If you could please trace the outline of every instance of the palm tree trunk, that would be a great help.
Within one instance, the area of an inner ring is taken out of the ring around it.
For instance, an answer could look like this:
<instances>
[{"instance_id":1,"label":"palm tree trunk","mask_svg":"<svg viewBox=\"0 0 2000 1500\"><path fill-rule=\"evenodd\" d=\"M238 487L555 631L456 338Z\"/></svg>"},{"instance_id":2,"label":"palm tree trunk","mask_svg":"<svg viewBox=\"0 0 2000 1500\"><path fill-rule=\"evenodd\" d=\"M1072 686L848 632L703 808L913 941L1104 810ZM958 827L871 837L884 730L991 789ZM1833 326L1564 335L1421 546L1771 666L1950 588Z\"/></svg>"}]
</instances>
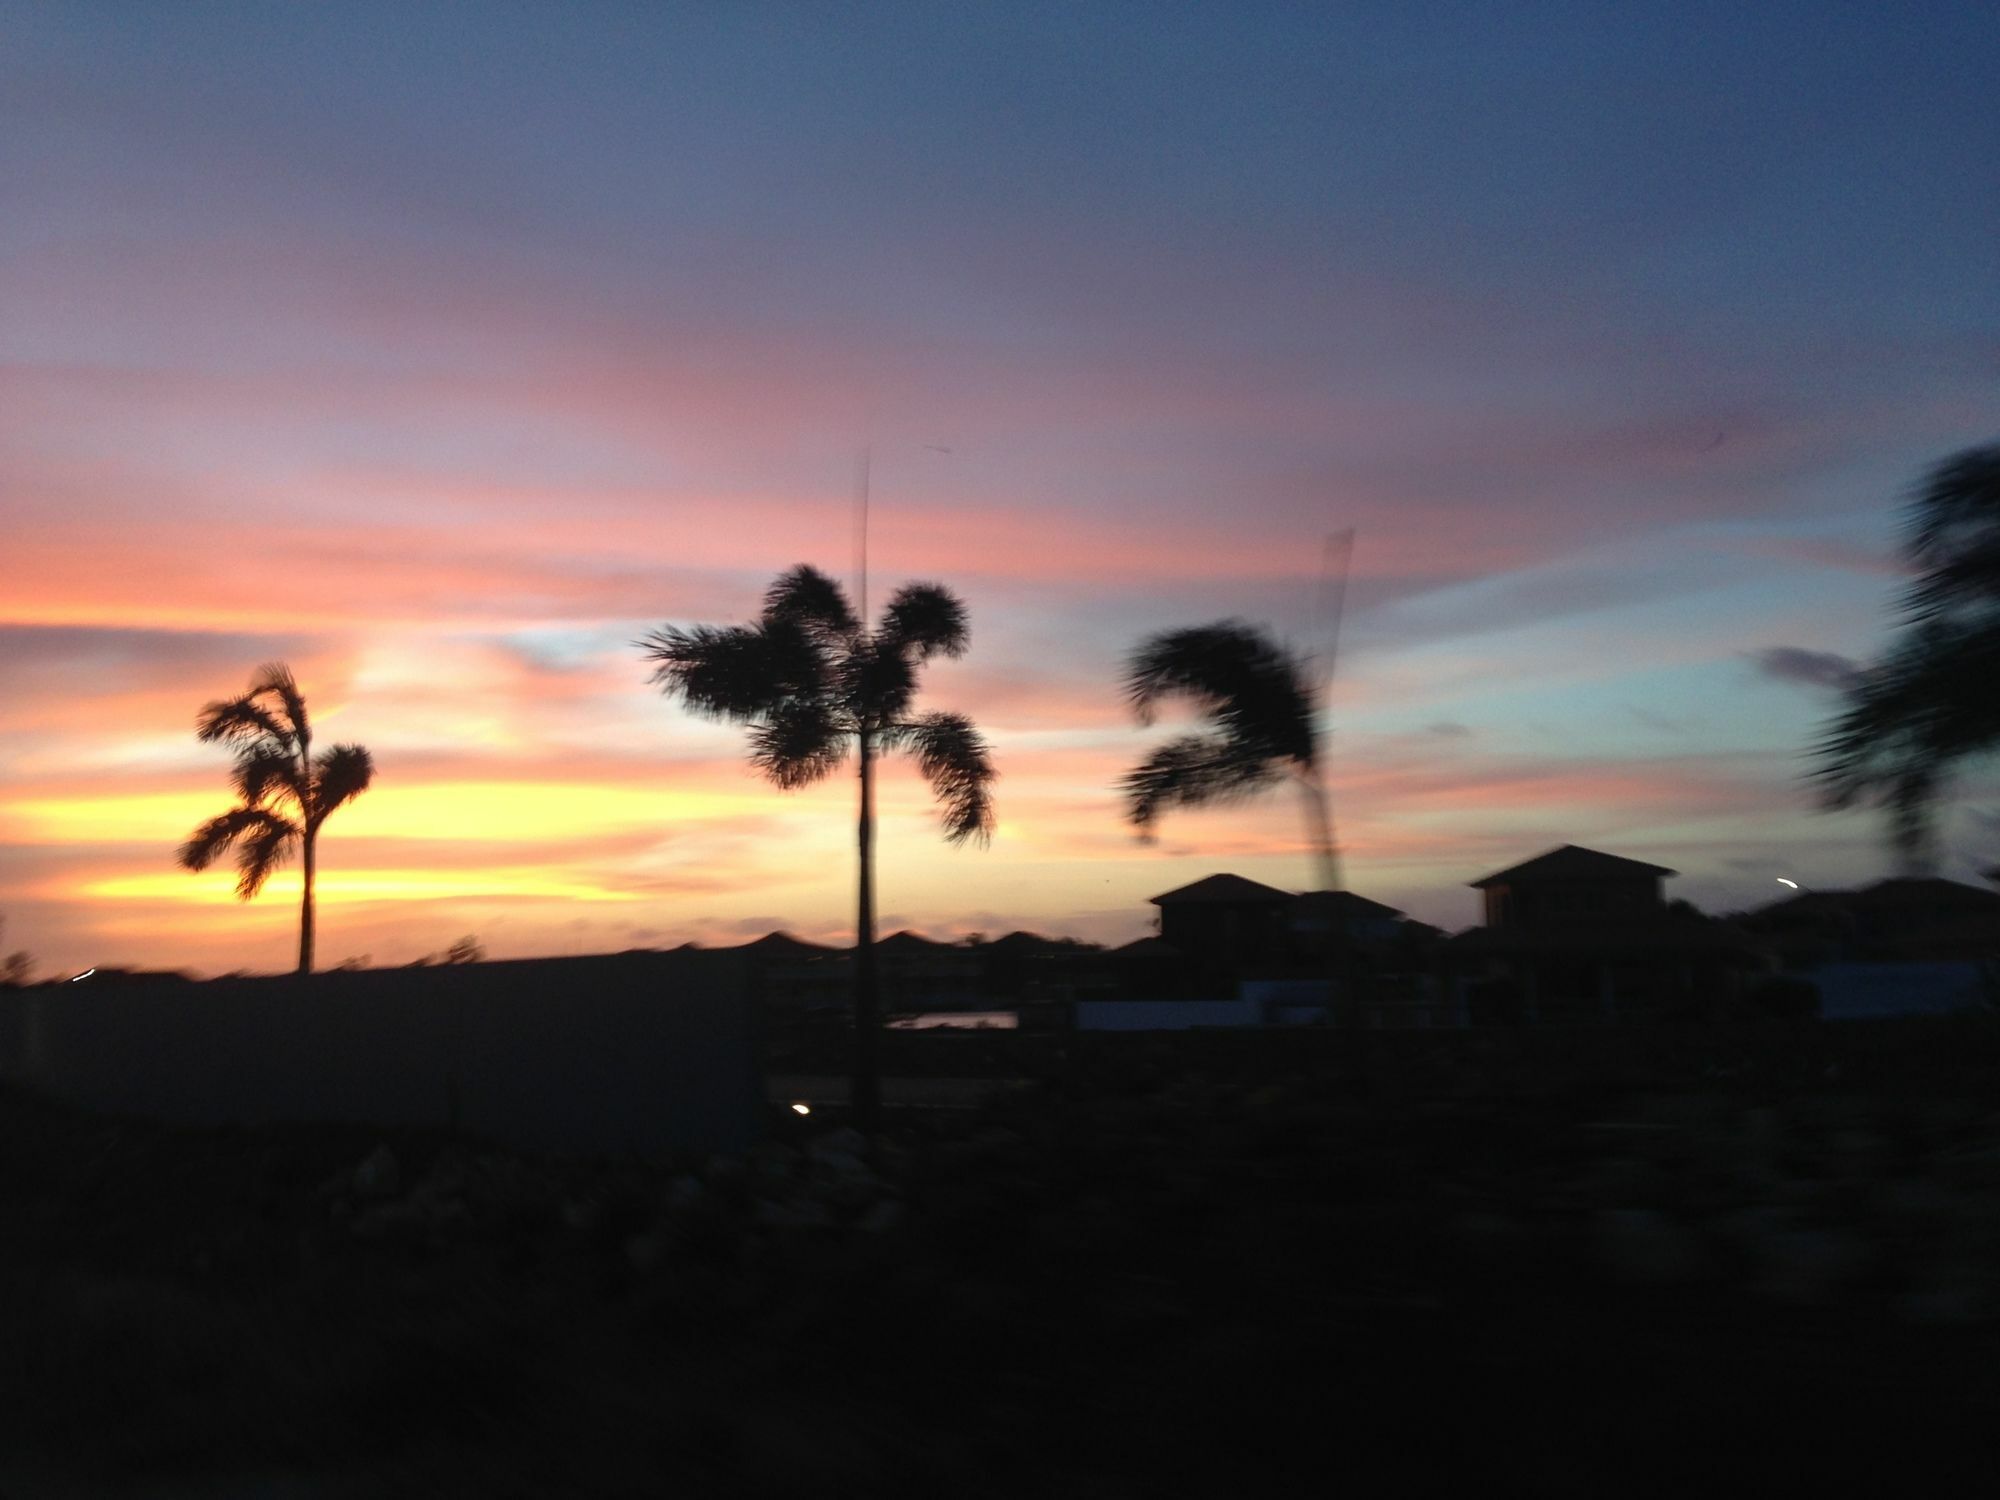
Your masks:
<instances>
[{"instance_id":1,"label":"palm tree trunk","mask_svg":"<svg viewBox=\"0 0 2000 1500\"><path fill-rule=\"evenodd\" d=\"M853 1004L854 1060L851 1099L857 1129L872 1136L880 1122L880 1022L874 947L875 931L873 864L874 824L872 746L870 731L864 725L859 734L860 816L857 824L859 869Z\"/></svg>"},{"instance_id":2,"label":"palm tree trunk","mask_svg":"<svg viewBox=\"0 0 2000 1500\"><path fill-rule=\"evenodd\" d=\"M309 829L302 834L302 895L298 973L302 976L309 975L313 970L314 947L315 833Z\"/></svg>"},{"instance_id":3,"label":"palm tree trunk","mask_svg":"<svg viewBox=\"0 0 2000 1500\"><path fill-rule=\"evenodd\" d=\"M1330 891L1341 890L1341 876L1329 795L1324 784L1323 773L1316 769L1300 777L1307 811L1308 834L1312 841L1322 889Z\"/></svg>"}]
</instances>

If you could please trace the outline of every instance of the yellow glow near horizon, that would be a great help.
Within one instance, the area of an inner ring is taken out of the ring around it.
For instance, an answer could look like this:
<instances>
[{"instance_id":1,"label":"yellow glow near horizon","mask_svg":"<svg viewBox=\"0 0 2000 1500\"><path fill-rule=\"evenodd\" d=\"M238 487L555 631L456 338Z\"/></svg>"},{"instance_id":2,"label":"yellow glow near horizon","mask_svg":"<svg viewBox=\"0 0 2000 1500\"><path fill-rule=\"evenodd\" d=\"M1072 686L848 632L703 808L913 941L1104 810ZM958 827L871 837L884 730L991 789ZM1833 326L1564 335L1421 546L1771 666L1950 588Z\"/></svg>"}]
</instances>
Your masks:
<instances>
[{"instance_id":1,"label":"yellow glow near horizon","mask_svg":"<svg viewBox=\"0 0 2000 1500\"><path fill-rule=\"evenodd\" d=\"M769 814L781 807L766 790L609 786L543 781L456 781L373 789L335 815L328 832L351 838L492 842L582 839L645 828L669 831L677 824L743 814ZM202 822L231 806L226 789L212 791L27 799L0 811L25 840L52 843L139 842L181 843Z\"/></svg>"},{"instance_id":2,"label":"yellow glow near horizon","mask_svg":"<svg viewBox=\"0 0 2000 1500\"><path fill-rule=\"evenodd\" d=\"M610 888L581 877L534 869L506 868L473 870L323 870L316 883L316 898L321 904L346 905L380 902L522 897L593 902L631 902L645 899L641 894ZM233 866L200 873L174 871L113 876L85 882L63 894L84 899L164 901L210 906L238 904ZM295 870L273 875L257 899L261 902L296 902L300 895L300 878Z\"/></svg>"}]
</instances>

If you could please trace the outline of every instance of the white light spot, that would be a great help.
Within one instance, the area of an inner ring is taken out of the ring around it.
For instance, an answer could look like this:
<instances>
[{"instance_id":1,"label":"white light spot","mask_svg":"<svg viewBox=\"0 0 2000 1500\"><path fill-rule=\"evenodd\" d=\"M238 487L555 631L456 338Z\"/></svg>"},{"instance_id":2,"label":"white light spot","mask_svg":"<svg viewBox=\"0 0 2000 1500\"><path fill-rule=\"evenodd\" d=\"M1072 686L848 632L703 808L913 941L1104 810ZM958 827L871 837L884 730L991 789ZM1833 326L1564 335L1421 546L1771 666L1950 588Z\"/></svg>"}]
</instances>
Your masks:
<instances>
[{"instance_id":1,"label":"white light spot","mask_svg":"<svg viewBox=\"0 0 2000 1500\"><path fill-rule=\"evenodd\" d=\"M76 982L89 977L96 972L94 966L80 974L72 977L68 982Z\"/></svg>"},{"instance_id":2,"label":"white light spot","mask_svg":"<svg viewBox=\"0 0 2000 1500\"><path fill-rule=\"evenodd\" d=\"M793 1112L804 1117L812 1112L808 1104L801 1102L794 1102L790 1107Z\"/></svg>"},{"instance_id":3,"label":"white light spot","mask_svg":"<svg viewBox=\"0 0 2000 1500\"><path fill-rule=\"evenodd\" d=\"M1796 890L1800 888L1796 882L1784 877L1776 877L1778 883L1792 889Z\"/></svg>"}]
</instances>

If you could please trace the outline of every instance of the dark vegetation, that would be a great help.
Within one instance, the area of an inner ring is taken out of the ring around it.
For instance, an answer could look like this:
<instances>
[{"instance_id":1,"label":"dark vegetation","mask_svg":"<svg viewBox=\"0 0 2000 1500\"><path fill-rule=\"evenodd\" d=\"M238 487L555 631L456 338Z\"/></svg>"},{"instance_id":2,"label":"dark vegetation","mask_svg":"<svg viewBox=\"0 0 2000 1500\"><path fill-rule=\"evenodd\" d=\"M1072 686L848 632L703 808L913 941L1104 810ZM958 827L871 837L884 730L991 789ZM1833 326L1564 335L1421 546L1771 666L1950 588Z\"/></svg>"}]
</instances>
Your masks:
<instances>
[{"instance_id":1,"label":"dark vegetation","mask_svg":"<svg viewBox=\"0 0 2000 1500\"><path fill-rule=\"evenodd\" d=\"M1914 578L1903 600L1903 626L1883 658L1863 669L1845 691L1846 707L1826 731L1816 776L1823 800L1834 808L1870 800L1888 811L1893 841L1911 871L1925 871L1934 858L1937 814L1952 774L1967 761L2000 749L2000 569L2000 445L1963 450L1935 466L1916 489L1907 506L1903 554Z\"/></svg>"},{"instance_id":2,"label":"dark vegetation","mask_svg":"<svg viewBox=\"0 0 2000 1500\"><path fill-rule=\"evenodd\" d=\"M237 896L253 899L273 872L295 855L301 860L302 888L298 974L310 974L314 960L317 839L328 816L369 788L374 770L369 751L356 744L338 744L314 753L308 708L288 666L273 662L260 668L244 695L204 705L197 720L197 738L204 743L225 743L234 749L232 784L240 805L203 823L177 851L180 865L200 872L233 849L238 868Z\"/></svg>"},{"instance_id":3,"label":"dark vegetation","mask_svg":"<svg viewBox=\"0 0 2000 1500\"><path fill-rule=\"evenodd\" d=\"M993 828L991 788L996 775L985 739L966 716L948 712L912 713L919 671L935 657L958 658L969 647L969 625L963 603L941 584L907 584L896 590L873 629L867 626L837 583L809 565L798 565L772 582L758 621L746 627L665 627L640 643L662 691L702 716L749 725L752 764L782 790L814 784L839 769L853 750L859 771L857 914L853 988L853 1096L863 1129L876 1126L880 1075L873 1051L880 1017L874 952L874 761L895 751L911 754L940 804L943 833L949 843L988 842Z\"/></svg>"},{"instance_id":4,"label":"dark vegetation","mask_svg":"<svg viewBox=\"0 0 2000 1500\"><path fill-rule=\"evenodd\" d=\"M1992 1260L2000 1251L2000 1038L1987 1017L1863 1027L1796 1025L1378 1038L1365 1080L1342 1062L1339 1034L907 1039L947 1067L952 1044L1018 1050L1029 1084L974 1112L892 1113L874 1144L824 1118L774 1115L772 1140L741 1157L663 1162L535 1160L433 1135L325 1127L191 1132L99 1119L0 1094L0 1312L10 1330L0 1404L1 1489L103 1494L533 1495L1322 1493L1333 1460L1398 1493L1470 1484L1500 1493L1660 1495L1726 1486L1956 1492L1978 1473L2000 1405Z\"/></svg>"}]
</instances>

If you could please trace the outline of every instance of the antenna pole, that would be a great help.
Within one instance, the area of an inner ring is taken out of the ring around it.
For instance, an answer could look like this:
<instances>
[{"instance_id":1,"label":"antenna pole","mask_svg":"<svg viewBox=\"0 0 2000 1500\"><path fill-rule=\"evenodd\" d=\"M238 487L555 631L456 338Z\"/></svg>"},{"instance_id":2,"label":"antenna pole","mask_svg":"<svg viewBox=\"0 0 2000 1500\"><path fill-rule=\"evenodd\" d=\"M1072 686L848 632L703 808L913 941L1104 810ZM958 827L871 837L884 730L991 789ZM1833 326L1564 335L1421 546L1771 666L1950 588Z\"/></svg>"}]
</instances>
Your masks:
<instances>
[{"instance_id":1,"label":"antenna pole","mask_svg":"<svg viewBox=\"0 0 2000 1500\"><path fill-rule=\"evenodd\" d=\"M856 589L859 615L863 629L867 629L868 613L867 536L872 464L872 446L864 446L858 461L855 502L855 533L854 544Z\"/></svg>"}]
</instances>

